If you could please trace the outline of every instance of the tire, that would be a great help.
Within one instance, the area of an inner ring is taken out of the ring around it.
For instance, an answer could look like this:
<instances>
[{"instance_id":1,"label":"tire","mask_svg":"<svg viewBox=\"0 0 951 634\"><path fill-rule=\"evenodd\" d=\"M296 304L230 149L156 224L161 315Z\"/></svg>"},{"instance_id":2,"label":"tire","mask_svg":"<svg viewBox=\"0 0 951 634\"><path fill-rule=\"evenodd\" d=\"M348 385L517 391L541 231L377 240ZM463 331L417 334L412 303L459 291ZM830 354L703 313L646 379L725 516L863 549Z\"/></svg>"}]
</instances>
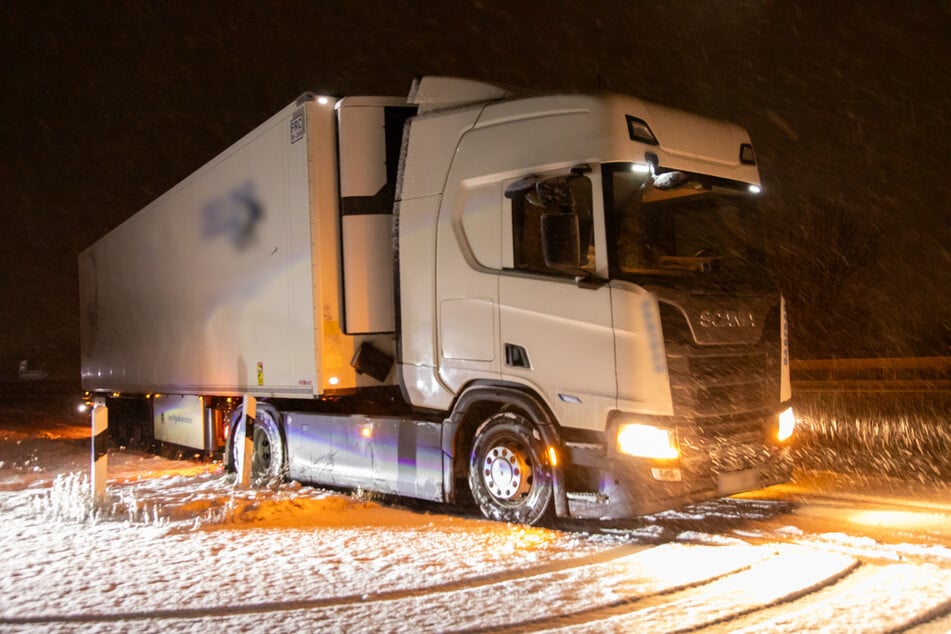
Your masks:
<instances>
[{"instance_id":1,"label":"tire","mask_svg":"<svg viewBox=\"0 0 951 634\"><path fill-rule=\"evenodd\" d=\"M253 449L251 467L251 475L252 481L270 480L276 478L284 479L286 467L283 435L278 421L279 415L273 409L258 406L253 430ZM242 407L238 407L233 415L229 443L229 462L234 471L238 469L245 436L245 418Z\"/></svg>"},{"instance_id":2,"label":"tire","mask_svg":"<svg viewBox=\"0 0 951 634\"><path fill-rule=\"evenodd\" d=\"M503 412L490 417L477 430L470 459L469 472L469 487L475 502L485 517L500 521L535 524L546 518L550 513L553 495L552 473L538 433L527 419L515 413Z\"/></svg>"}]
</instances>

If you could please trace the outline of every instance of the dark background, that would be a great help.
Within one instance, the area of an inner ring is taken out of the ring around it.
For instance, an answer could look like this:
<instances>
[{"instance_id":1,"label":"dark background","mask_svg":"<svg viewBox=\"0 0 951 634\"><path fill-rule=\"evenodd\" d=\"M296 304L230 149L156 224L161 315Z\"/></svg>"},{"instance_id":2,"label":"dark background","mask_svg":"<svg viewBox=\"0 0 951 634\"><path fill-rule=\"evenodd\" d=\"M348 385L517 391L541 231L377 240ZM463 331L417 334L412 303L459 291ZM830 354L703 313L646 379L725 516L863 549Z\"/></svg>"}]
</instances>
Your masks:
<instances>
[{"instance_id":1,"label":"dark background","mask_svg":"<svg viewBox=\"0 0 951 634\"><path fill-rule=\"evenodd\" d=\"M16 363L23 358L49 372L49 380L79 385L77 253L302 93L406 95L413 75L456 75L549 91L615 91L737 122L750 131L762 174L776 275L789 303L793 358L951 355L951 222L949 184L951 93L951 5L947 2L628 1L622 2L197 2L3 2L0 8L0 383L16 380Z\"/></svg>"}]
</instances>

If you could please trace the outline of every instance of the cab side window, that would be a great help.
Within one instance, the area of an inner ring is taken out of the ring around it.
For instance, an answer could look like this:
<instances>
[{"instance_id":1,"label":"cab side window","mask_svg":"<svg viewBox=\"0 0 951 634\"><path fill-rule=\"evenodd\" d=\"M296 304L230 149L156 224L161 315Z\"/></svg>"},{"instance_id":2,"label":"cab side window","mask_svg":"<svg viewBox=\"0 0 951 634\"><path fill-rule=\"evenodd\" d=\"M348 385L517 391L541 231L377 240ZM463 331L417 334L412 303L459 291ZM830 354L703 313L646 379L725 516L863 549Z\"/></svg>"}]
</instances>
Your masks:
<instances>
[{"instance_id":1,"label":"cab side window","mask_svg":"<svg viewBox=\"0 0 951 634\"><path fill-rule=\"evenodd\" d=\"M545 220L546 216L576 216L578 245L568 244L554 245L567 250L578 249L580 257L576 268L593 272L595 265L592 189L591 180L582 175L573 174L548 178L531 177L512 184L506 191L506 196L512 199L512 234L514 251L513 266L517 270L550 274L571 272L564 268L546 265L543 227L549 225L547 231L551 232L553 223ZM549 248L553 245L549 239Z\"/></svg>"}]
</instances>

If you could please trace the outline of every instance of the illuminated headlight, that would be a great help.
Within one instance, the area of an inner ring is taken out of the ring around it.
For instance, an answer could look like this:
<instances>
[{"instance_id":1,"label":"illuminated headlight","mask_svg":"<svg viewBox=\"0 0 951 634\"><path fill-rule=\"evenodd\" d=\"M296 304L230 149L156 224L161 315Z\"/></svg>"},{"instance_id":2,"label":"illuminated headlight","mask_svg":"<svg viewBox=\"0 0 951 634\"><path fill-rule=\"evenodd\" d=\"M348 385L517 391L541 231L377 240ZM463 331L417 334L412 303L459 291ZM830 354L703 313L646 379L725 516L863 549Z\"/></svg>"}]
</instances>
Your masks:
<instances>
[{"instance_id":1,"label":"illuminated headlight","mask_svg":"<svg viewBox=\"0 0 951 634\"><path fill-rule=\"evenodd\" d=\"M777 435L777 441L782 442L788 439L792 436L796 424L793 409L790 407L783 411L779 416Z\"/></svg>"},{"instance_id":2,"label":"illuminated headlight","mask_svg":"<svg viewBox=\"0 0 951 634\"><path fill-rule=\"evenodd\" d=\"M675 459L679 457L679 452L672 432L668 430L643 424L623 424L618 428L617 441L617 447L619 452L633 456L660 459Z\"/></svg>"}]
</instances>

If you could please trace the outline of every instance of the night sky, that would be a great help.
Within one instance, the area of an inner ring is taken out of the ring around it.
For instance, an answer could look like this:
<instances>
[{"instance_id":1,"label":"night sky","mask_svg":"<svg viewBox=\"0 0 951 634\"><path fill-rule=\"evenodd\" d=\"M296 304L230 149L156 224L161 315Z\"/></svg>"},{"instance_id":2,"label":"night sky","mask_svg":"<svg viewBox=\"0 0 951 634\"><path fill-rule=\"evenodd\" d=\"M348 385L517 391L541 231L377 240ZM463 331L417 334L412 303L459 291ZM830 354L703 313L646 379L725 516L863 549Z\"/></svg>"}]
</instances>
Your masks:
<instances>
[{"instance_id":1,"label":"night sky","mask_svg":"<svg viewBox=\"0 0 951 634\"><path fill-rule=\"evenodd\" d=\"M3 1L0 7L0 383L15 380L17 360L27 359L49 371L51 380L78 384L80 351L76 254L302 93L406 95L413 76L427 74L464 76L545 91L615 91L733 121L748 129L757 152L776 255L777 277L790 302L793 357L951 355L951 129L951 5L947 2L637 2L181 2L63 3Z\"/></svg>"}]
</instances>

